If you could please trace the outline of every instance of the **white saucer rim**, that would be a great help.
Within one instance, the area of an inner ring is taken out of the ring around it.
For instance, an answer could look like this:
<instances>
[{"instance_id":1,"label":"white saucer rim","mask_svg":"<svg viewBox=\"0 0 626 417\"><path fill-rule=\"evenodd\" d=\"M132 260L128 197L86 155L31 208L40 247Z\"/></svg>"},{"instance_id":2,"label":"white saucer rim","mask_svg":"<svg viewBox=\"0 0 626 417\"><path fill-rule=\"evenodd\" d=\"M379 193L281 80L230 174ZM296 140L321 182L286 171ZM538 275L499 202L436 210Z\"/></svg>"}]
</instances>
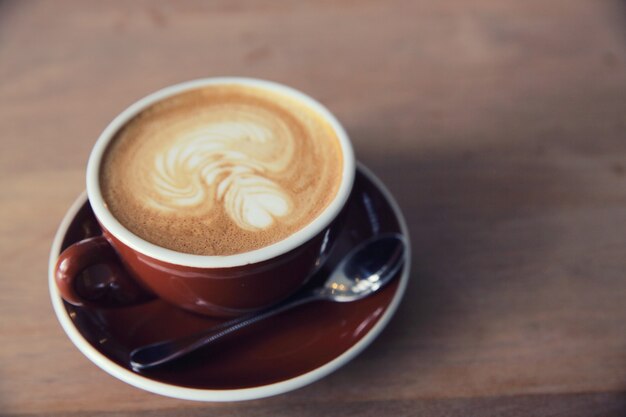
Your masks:
<instances>
[{"instance_id":1,"label":"white saucer rim","mask_svg":"<svg viewBox=\"0 0 626 417\"><path fill-rule=\"evenodd\" d=\"M182 387L152 380L134 373L113 362L87 342L75 326L63 304L54 280L54 269L64 237L72 221L87 199L85 191L77 198L67 212L60 224L52 244L49 261L49 290L54 311L63 329L73 344L90 360L107 373L120 380L143 390L168 397L188 400L210 402L226 402L252 400L282 394L308 385L335 371L350 361L371 344L387 325L396 311L405 292L410 272L411 260L410 236L403 214L394 198L383 182L359 161L357 167L381 192L390 205L398 221L402 235L405 237L407 246L407 257L396 292L384 313L368 333L350 348L332 360L313 370L290 379L266 385L249 388L216 390Z\"/></svg>"}]
</instances>

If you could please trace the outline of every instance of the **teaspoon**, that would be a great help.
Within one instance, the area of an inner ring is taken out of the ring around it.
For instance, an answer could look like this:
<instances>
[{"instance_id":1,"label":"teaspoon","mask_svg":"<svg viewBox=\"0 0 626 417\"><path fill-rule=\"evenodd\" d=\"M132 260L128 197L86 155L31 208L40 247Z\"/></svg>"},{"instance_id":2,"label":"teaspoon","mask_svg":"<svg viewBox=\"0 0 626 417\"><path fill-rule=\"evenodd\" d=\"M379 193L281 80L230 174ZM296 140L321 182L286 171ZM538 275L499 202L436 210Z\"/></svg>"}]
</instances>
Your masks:
<instances>
[{"instance_id":1,"label":"teaspoon","mask_svg":"<svg viewBox=\"0 0 626 417\"><path fill-rule=\"evenodd\" d=\"M334 269L323 285L291 297L279 304L257 313L230 321L204 331L180 338L155 343L140 347L130 353L130 363L134 370L143 370L167 363L197 350L249 325L308 302L317 301L352 302L373 294L394 278L404 262L406 246L401 235L389 234L376 236L360 244L348 253Z\"/></svg>"}]
</instances>

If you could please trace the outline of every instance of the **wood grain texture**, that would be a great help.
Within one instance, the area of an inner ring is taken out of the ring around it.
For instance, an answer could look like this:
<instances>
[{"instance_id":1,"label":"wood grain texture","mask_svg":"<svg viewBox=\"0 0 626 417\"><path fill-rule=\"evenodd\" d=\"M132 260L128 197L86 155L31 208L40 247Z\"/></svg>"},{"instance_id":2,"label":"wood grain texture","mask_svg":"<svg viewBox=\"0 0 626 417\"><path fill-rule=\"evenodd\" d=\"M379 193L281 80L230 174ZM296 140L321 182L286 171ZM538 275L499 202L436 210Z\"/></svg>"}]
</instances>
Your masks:
<instances>
[{"instance_id":1,"label":"wood grain texture","mask_svg":"<svg viewBox=\"0 0 626 417\"><path fill-rule=\"evenodd\" d=\"M626 414L626 5L625 1L541 0L413 1L334 1L320 2L0 2L0 262L0 415L100 416L127 415L353 415L444 416L469 415L622 416ZM353 140L358 157L389 185L407 216L413 242L413 271L406 299L382 336L350 365L311 386L278 397L236 404L204 404L174 400L142 392L110 377L84 358L64 335L53 314L47 291L47 256L55 229L72 200L84 189L84 170L90 149L104 125L132 101L163 86L188 79L226 74L252 76L279 81L303 90L325 103L344 123Z\"/></svg>"}]
</instances>

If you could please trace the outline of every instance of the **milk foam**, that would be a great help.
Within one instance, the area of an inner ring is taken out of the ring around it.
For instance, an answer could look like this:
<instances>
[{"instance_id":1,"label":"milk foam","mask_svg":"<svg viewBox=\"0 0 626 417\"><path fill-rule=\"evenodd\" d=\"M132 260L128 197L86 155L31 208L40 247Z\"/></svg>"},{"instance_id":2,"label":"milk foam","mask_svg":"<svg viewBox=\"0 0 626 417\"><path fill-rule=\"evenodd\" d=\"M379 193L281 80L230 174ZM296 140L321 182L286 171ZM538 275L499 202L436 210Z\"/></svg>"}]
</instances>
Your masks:
<instances>
[{"instance_id":1,"label":"milk foam","mask_svg":"<svg viewBox=\"0 0 626 417\"><path fill-rule=\"evenodd\" d=\"M294 139L289 129L275 122L276 126L267 126L253 113L249 115L239 114L240 122L218 121L178 132L155 156L153 169L144 185L147 189L143 190L147 204L152 204L155 209L173 210L195 208L207 209L221 203L225 211L240 228L254 231L270 227L277 217L288 215L292 207L290 196L280 185L268 178L268 173L280 173L289 162L293 153ZM246 145L249 141L275 148L277 157L261 159L247 151ZM205 191L213 185L217 185L217 192L211 193Z\"/></svg>"},{"instance_id":2,"label":"milk foam","mask_svg":"<svg viewBox=\"0 0 626 417\"><path fill-rule=\"evenodd\" d=\"M313 220L333 198L338 188L342 164L340 149L334 132L322 118L302 104L292 99L260 89L233 85L206 87L166 99L145 110L129 122L111 143L103 159L100 182L105 200L114 216L125 226L140 237L164 247L187 253L218 255L237 253L262 247L288 236Z\"/></svg>"}]
</instances>

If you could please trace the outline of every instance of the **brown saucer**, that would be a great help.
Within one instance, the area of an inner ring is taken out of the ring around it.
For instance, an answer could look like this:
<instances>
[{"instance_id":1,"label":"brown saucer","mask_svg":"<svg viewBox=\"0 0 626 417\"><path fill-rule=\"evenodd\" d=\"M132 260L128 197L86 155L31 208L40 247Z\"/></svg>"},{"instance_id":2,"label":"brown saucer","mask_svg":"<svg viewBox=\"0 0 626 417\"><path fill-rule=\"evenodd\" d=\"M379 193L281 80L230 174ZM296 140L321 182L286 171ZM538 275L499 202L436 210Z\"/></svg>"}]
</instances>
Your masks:
<instances>
[{"instance_id":1,"label":"brown saucer","mask_svg":"<svg viewBox=\"0 0 626 417\"><path fill-rule=\"evenodd\" d=\"M146 390L173 397L209 401L228 401L258 398L285 392L310 383L337 369L358 354L380 333L397 307L407 282L410 260L407 260L398 277L378 293L357 302L343 303L319 302L301 306L284 314L266 320L232 335L217 345L199 351L163 367L141 372L133 371L128 363L129 353L138 346L199 331L222 321L188 313L157 299L133 307L102 309L75 307L61 300L52 279L50 287L55 312L68 336L85 355L104 370L125 381ZM328 272L351 247L374 234L392 232L404 234L409 245L406 227L399 209L383 185L364 166L359 166L349 204L348 221L326 265L311 281L313 285L326 277ZM59 229L51 255L51 266L62 249L78 240L101 233L84 194L78 200Z\"/></svg>"}]
</instances>

